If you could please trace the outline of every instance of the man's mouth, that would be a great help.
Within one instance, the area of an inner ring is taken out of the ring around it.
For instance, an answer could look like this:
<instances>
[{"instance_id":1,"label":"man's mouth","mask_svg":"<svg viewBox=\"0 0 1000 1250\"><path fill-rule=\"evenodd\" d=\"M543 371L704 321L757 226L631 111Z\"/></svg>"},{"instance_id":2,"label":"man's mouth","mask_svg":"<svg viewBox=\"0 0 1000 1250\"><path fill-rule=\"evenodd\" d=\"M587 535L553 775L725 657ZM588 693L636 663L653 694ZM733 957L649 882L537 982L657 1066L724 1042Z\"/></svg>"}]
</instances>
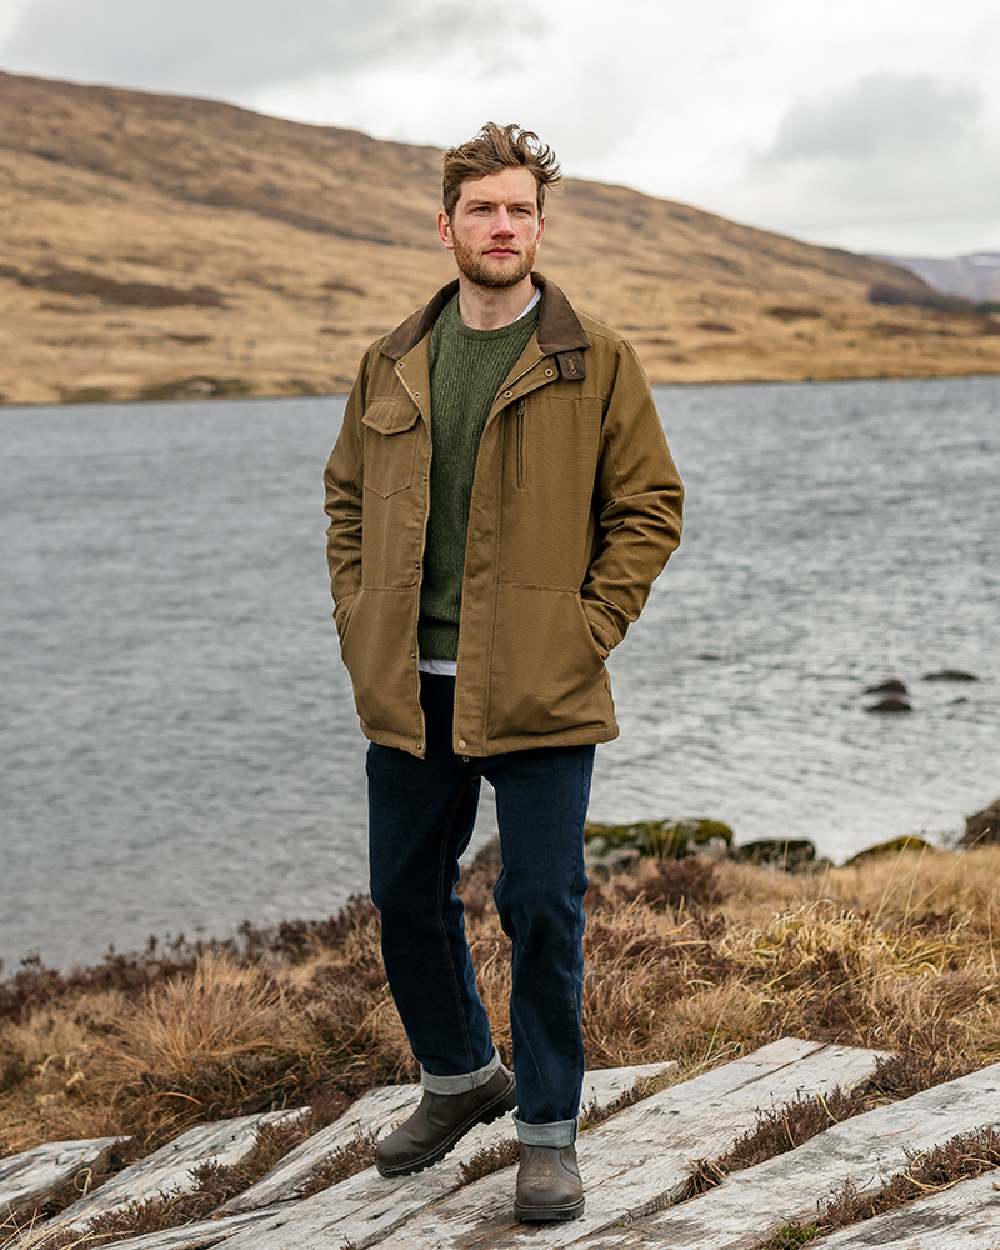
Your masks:
<instances>
[{"instance_id":1,"label":"man's mouth","mask_svg":"<svg viewBox=\"0 0 1000 1250\"><path fill-rule=\"evenodd\" d=\"M485 254L495 256L515 256L518 254L515 249L499 248L494 248L486 251Z\"/></svg>"}]
</instances>

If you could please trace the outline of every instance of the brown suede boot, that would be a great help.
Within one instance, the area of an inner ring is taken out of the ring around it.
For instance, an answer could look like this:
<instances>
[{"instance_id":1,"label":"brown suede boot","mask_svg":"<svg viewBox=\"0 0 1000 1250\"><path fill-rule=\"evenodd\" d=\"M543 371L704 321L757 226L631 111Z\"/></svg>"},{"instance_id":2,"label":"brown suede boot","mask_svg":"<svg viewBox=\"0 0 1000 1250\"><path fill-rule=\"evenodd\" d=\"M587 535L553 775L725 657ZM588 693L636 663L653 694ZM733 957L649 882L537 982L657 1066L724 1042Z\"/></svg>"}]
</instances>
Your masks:
<instances>
[{"instance_id":1,"label":"brown suede boot","mask_svg":"<svg viewBox=\"0 0 1000 1250\"><path fill-rule=\"evenodd\" d=\"M395 1177L417 1172L439 1161L455 1146L462 1136L479 1123L489 1123L515 1108L517 1101L514 1076L502 1063L487 1082L475 1089L446 1094L423 1090L420 1103L411 1116L375 1146L376 1168L383 1177Z\"/></svg>"},{"instance_id":2,"label":"brown suede boot","mask_svg":"<svg viewBox=\"0 0 1000 1250\"><path fill-rule=\"evenodd\" d=\"M577 1164L575 1144L564 1146L540 1146L520 1142L520 1162L516 1180L515 1215L519 1221L562 1221L576 1219L584 1213L583 1185Z\"/></svg>"}]
</instances>

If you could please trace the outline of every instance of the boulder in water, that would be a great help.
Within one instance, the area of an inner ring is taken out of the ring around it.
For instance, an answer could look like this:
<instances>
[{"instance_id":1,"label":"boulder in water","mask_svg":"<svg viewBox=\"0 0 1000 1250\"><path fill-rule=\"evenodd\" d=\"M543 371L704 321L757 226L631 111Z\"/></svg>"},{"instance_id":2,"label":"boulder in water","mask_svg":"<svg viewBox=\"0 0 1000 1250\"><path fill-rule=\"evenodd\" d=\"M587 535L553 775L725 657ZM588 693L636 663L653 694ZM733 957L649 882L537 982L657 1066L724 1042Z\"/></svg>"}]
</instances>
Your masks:
<instances>
[{"instance_id":1,"label":"boulder in water","mask_svg":"<svg viewBox=\"0 0 1000 1250\"><path fill-rule=\"evenodd\" d=\"M899 713L912 711L912 706L906 698L895 696L888 696L871 705L867 705L864 710L873 713Z\"/></svg>"},{"instance_id":2,"label":"boulder in water","mask_svg":"<svg viewBox=\"0 0 1000 1250\"><path fill-rule=\"evenodd\" d=\"M688 819L676 820L664 819L637 822L621 825L586 822L584 835L589 852L595 859L623 849L637 849L639 853L661 859L677 858L699 851L725 850L732 846L734 831L724 822L708 819Z\"/></svg>"},{"instance_id":3,"label":"boulder in water","mask_svg":"<svg viewBox=\"0 0 1000 1250\"><path fill-rule=\"evenodd\" d=\"M966 818L966 829L958 845L966 848L982 844L1000 844L1000 799L997 799L982 810Z\"/></svg>"},{"instance_id":4,"label":"boulder in water","mask_svg":"<svg viewBox=\"0 0 1000 1250\"><path fill-rule=\"evenodd\" d=\"M902 835L866 848L856 854L845 861L845 866L852 865L865 860L886 854L897 853L906 850L937 850L930 842L916 835Z\"/></svg>"},{"instance_id":5,"label":"boulder in water","mask_svg":"<svg viewBox=\"0 0 1000 1250\"><path fill-rule=\"evenodd\" d=\"M904 682L897 678L893 678L865 688L864 687L863 694L907 695L907 688Z\"/></svg>"},{"instance_id":6,"label":"boulder in water","mask_svg":"<svg viewBox=\"0 0 1000 1250\"><path fill-rule=\"evenodd\" d=\"M748 863L783 868L791 871L802 870L816 861L816 845L808 838L770 838L754 840L734 847L732 853L734 859Z\"/></svg>"}]
</instances>

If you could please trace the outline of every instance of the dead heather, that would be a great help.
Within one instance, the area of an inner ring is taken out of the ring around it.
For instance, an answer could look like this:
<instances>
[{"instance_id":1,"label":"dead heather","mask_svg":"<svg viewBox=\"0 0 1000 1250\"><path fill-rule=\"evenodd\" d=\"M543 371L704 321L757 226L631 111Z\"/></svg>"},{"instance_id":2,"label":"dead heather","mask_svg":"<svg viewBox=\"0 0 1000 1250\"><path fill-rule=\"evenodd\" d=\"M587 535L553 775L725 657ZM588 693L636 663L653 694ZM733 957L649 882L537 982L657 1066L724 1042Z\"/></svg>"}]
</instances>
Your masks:
<instances>
[{"instance_id":1,"label":"dead heather","mask_svg":"<svg viewBox=\"0 0 1000 1250\"><path fill-rule=\"evenodd\" d=\"M916 1045L911 1036L906 1050L876 1059L874 1072L866 1079L846 1090L838 1086L827 1094L804 1097L759 1113L755 1128L737 1139L731 1149L716 1158L694 1160L689 1190L683 1198L694 1197L721 1183L730 1173L753 1166L796 1148L833 1125L886 1104L904 1099L935 1085L957 1079L982 1066L979 1062L955 1057L942 1062L938 1055Z\"/></svg>"},{"instance_id":2,"label":"dead heather","mask_svg":"<svg viewBox=\"0 0 1000 1250\"><path fill-rule=\"evenodd\" d=\"M791 1250L837 1230L899 1208L918 1199L928 1198L962 1181L976 1177L1000 1167L1000 1133L993 1127L984 1127L974 1131L956 1135L943 1144L912 1156L905 1170L895 1175L880 1189L860 1191L850 1179L825 1203L820 1213L808 1221L789 1221L755 1250Z\"/></svg>"},{"instance_id":3,"label":"dead heather","mask_svg":"<svg viewBox=\"0 0 1000 1250\"><path fill-rule=\"evenodd\" d=\"M332 1151L315 1165L299 1192L299 1197L306 1198L375 1165L375 1149L378 1139L378 1131L372 1130L358 1133L353 1140Z\"/></svg>"},{"instance_id":4,"label":"dead heather","mask_svg":"<svg viewBox=\"0 0 1000 1250\"><path fill-rule=\"evenodd\" d=\"M786 1035L872 1047L904 1056L894 1079L888 1063L870 1097L902 1097L901 1089L1000 1060L1000 983L994 934L1000 929L1000 848L983 846L964 852L907 850L847 866L802 874L709 859L643 860L623 871L594 870L588 892L584 1024L589 1068L677 1060L668 1081L681 1081ZM232 940L162 945L64 974L29 961L0 987L0 1154L12 1154L50 1140L119 1135L130 1139L111 1152L101 1170L78 1176L43 1212L52 1215L117 1170L197 1123L260 1111L309 1106L327 1123L369 1087L417 1079L418 1071L383 976L377 911L358 895L326 920L288 922L268 931L244 925ZM509 1059L509 941L500 929L491 897L497 862L487 854L465 867L461 888L480 988L502 1053ZM787 1109L785 1122L761 1126L745 1150L774 1150L783 1137L797 1140L851 1111L828 1100L828 1108ZM206 1178L212 1185L246 1187L264 1164L264 1153L238 1177ZM268 1166L295 1142L291 1136L271 1143Z\"/></svg>"}]
</instances>

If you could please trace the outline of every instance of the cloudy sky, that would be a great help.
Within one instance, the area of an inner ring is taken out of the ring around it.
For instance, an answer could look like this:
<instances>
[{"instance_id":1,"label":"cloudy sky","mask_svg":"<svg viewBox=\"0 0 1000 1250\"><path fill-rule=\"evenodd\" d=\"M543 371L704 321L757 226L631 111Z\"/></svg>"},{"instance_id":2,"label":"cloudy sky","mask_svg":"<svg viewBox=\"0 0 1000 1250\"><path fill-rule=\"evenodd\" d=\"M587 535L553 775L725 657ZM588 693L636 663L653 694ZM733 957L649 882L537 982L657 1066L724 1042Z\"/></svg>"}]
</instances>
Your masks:
<instances>
[{"instance_id":1,"label":"cloudy sky","mask_svg":"<svg viewBox=\"0 0 1000 1250\"><path fill-rule=\"evenodd\" d=\"M925 6L901 0L708 0L700 6L663 0L549 0L544 4L464 0L192 0L0 0L0 68L21 72L219 98L296 120L353 127L377 136L444 146L469 137L486 118L531 126L556 149L566 174L619 182L804 239L867 251L945 255L1000 247L1000 9L997 0L960 0Z\"/></svg>"}]
</instances>

